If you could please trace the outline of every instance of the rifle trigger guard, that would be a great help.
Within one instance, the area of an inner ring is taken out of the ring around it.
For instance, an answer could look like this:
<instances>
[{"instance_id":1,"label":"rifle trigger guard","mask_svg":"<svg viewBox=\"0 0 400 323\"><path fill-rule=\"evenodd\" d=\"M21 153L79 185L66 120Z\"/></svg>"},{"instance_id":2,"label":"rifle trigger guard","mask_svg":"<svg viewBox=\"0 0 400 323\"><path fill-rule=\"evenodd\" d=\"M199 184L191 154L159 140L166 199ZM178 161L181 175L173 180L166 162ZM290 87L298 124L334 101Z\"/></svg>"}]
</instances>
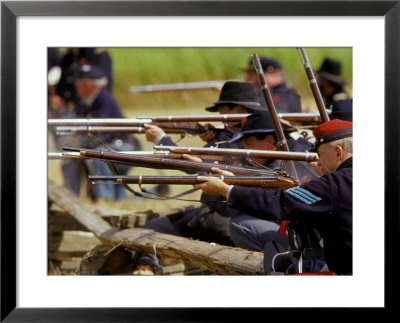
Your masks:
<instances>
[{"instance_id":1,"label":"rifle trigger guard","mask_svg":"<svg viewBox=\"0 0 400 323\"><path fill-rule=\"evenodd\" d=\"M140 174L138 177L138 185L141 191L145 193L147 193L147 190L141 186L143 181L142 177Z\"/></svg>"}]
</instances>

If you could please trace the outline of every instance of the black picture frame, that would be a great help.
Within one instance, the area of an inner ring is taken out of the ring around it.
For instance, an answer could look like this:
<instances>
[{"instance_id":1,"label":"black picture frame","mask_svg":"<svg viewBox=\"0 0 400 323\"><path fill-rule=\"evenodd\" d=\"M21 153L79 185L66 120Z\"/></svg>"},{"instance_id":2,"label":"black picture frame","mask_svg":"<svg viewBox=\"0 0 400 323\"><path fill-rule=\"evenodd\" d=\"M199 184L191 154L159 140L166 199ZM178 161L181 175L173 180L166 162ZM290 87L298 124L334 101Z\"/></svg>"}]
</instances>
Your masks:
<instances>
[{"instance_id":1,"label":"black picture frame","mask_svg":"<svg viewBox=\"0 0 400 323\"><path fill-rule=\"evenodd\" d=\"M396 271L396 241L392 241L399 236L399 146L400 140L398 123L399 119L400 53L400 1L281 1L98 1L2 1L1 6L1 243L1 322L144 322L201 322L205 321L222 322L231 322L242 321L243 316L254 318L260 315L266 319L276 317L269 312L280 309L215 308L119 308L16 308L17 293L16 288L16 173L17 169L16 142L17 131L16 126L16 19L20 16L383 16L385 20L385 148L384 163L381 162L383 156L375 156L371 150L371 165L385 168L385 308L376 310L380 316L394 309L395 305L393 293L399 284ZM284 309L286 317L304 313L299 309L288 311ZM335 311L329 311L329 316L343 315ZM371 169L371 184L373 189L373 173ZM325 319L317 316L311 319ZM294 297L292 293L288 293L288 297ZM373 254L371 260L373 266Z\"/></svg>"}]
</instances>

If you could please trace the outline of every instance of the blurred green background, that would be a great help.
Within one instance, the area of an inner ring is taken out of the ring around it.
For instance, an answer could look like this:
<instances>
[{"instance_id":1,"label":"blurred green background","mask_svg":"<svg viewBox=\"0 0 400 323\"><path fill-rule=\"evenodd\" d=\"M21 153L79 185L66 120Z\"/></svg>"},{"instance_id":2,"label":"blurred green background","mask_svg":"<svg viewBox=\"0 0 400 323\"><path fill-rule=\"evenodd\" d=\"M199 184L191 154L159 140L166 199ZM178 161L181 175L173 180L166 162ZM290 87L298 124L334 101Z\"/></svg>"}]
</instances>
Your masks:
<instances>
[{"instance_id":1,"label":"blurred green background","mask_svg":"<svg viewBox=\"0 0 400 323\"><path fill-rule=\"evenodd\" d=\"M296 48L108 48L112 60L114 81L113 92L126 116L133 117L144 113L151 114L161 109L176 111L183 113L204 113L204 107L218 99L218 93L211 90L181 91L171 92L159 92L131 94L128 90L130 86L152 84L207 81L216 80L243 79L244 75L240 68L246 66L252 54L257 53L259 57L265 56L277 59L284 67L287 83L298 91L302 99L303 110L313 103L313 99L302 63ZM351 94L352 82L352 48L306 48L307 53L311 64L314 69L318 69L326 56L342 61L342 73L348 83L348 89Z\"/></svg>"},{"instance_id":2,"label":"blurred green background","mask_svg":"<svg viewBox=\"0 0 400 323\"><path fill-rule=\"evenodd\" d=\"M241 47L239 48L106 48L111 57L112 62L113 84L112 91L121 108L123 115L128 118L135 118L140 115L181 114L209 114L203 109L209 104L218 100L219 92L211 89L159 92L135 93L129 93L129 87L141 85L171 83L193 82L236 79L242 81L245 75L242 70L248 63L252 54L257 53L259 57L265 56L277 59L284 67L287 84L297 90L301 97L303 111L318 111L316 107L300 57L296 48L253 48ZM352 95L352 48L306 48L311 65L315 70L319 68L324 58L330 57L342 62L342 75L348 83L346 90ZM181 172L138 168L133 168L131 174L149 175L154 173L159 174L181 175ZM49 165L49 176L61 185L62 179L59 168L60 164L52 161ZM205 144L198 137L186 136L177 143L182 146L202 146ZM142 144L144 150L153 150L153 144L146 142L144 135L136 135ZM188 189L188 187L174 187L174 193ZM180 140L179 135L173 135L175 141ZM64 52L65 48L60 48L60 53Z\"/></svg>"},{"instance_id":3,"label":"blurred green background","mask_svg":"<svg viewBox=\"0 0 400 323\"><path fill-rule=\"evenodd\" d=\"M218 92L209 89L168 92L134 93L129 92L129 86L153 84L209 81L216 80L243 79L244 75L241 68L247 65L252 54L257 53L259 57L265 56L277 59L284 67L287 83L298 91L302 99L303 112L315 105L305 72L296 48L202 48L106 48L111 57L114 82L113 87L113 92L126 118L146 114L157 114L161 111L184 114L189 113L194 114L205 113L204 107L218 99ZM347 89L352 95L352 48L306 48L307 53L311 64L314 69L318 69L326 56L342 61L342 73L348 84ZM66 51L62 47L61 52Z\"/></svg>"}]
</instances>

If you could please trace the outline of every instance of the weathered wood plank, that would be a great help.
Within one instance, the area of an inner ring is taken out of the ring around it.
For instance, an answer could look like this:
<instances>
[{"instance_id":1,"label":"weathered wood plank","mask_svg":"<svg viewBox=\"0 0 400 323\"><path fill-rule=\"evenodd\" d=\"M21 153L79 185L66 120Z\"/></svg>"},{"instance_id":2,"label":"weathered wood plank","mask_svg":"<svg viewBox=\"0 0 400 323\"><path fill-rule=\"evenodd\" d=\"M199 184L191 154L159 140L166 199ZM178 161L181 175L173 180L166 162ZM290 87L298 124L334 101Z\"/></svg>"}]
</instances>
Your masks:
<instances>
[{"instance_id":1,"label":"weathered wood plank","mask_svg":"<svg viewBox=\"0 0 400 323\"><path fill-rule=\"evenodd\" d=\"M179 258L201 267L206 268L215 273L232 275L241 274L248 275L263 274L263 254L259 252L253 252L238 248L234 248L186 238L182 237L164 234L141 228L119 230L118 228L113 228L99 216L88 211L79 201L76 197L63 188L50 181L49 182L49 200L62 208L69 213L82 224L95 234L98 238L107 243L116 244L132 249L148 253L154 253L154 249L158 256L165 256Z\"/></svg>"},{"instance_id":2,"label":"weathered wood plank","mask_svg":"<svg viewBox=\"0 0 400 323\"><path fill-rule=\"evenodd\" d=\"M62 187L56 185L53 181L49 180L48 193L48 197L49 201L54 203L66 211L77 220L90 231L92 231L97 237L111 228L111 225L104 220L99 216L93 213L87 211L85 207L80 202L72 193Z\"/></svg>"}]
</instances>

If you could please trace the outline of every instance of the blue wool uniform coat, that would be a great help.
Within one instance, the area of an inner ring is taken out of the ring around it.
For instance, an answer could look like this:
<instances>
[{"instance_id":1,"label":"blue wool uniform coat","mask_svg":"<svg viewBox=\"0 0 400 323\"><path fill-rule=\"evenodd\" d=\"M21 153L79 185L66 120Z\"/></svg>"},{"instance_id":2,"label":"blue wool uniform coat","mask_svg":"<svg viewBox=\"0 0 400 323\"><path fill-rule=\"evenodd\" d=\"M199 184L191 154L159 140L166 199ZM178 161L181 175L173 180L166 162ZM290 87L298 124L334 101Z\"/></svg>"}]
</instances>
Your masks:
<instances>
[{"instance_id":1,"label":"blue wool uniform coat","mask_svg":"<svg viewBox=\"0 0 400 323\"><path fill-rule=\"evenodd\" d=\"M79 118L124 118L116 101L110 92L106 89L102 89L98 95L90 106L83 103L82 101L77 105L74 117ZM141 150L141 146L138 140L130 134L118 133L97 133L96 136L106 143L111 143L117 139L121 139L125 143L130 145L130 150ZM87 136L81 136L83 148L96 148L99 144L99 142Z\"/></svg>"},{"instance_id":2,"label":"blue wool uniform coat","mask_svg":"<svg viewBox=\"0 0 400 323\"><path fill-rule=\"evenodd\" d=\"M352 121L352 100L348 93L347 93L343 91L342 92L338 92L326 98L326 104L327 108L332 108L332 114L330 115L330 119L339 119L343 120Z\"/></svg>"},{"instance_id":3,"label":"blue wool uniform coat","mask_svg":"<svg viewBox=\"0 0 400 323\"><path fill-rule=\"evenodd\" d=\"M234 186L230 193L228 202L231 206L256 217L268 220L305 220L317 229L324 241L325 257L329 269L337 274L352 274L352 157L341 164L335 172L320 177L306 184L289 189L279 188L263 188Z\"/></svg>"},{"instance_id":4,"label":"blue wool uniform coat","mask_svg":"<svg viewBox=\"0 0 400 323\"><path fill-rule=\"evenodd\" d=\"M287 87L286 83L281 83L277 87L269 89L277 112L278 113L296 113L301 112L301 101L300 97L294 89ZM260 89L259 98L260 104L265 107L267 107L267 105L262 92Z\"/></svg>"},{"instance_id":5,"label":"blue wool uniform coat","mask_svg":"<svg viewBox=\"0 0 400 323\"><path fill-rule=\"evenodd\" d=\"M212 241L223 244L228 244L229 242L228 224L229 218L237 215L240 211L231 208L221 201L225 200L223 196L219 195L209 195L202 193L201 200L205 202L202 206L191 210L175 213L167 216L181 235L191 237L208 241ZM208 142L204 147L209 147L213 146L218 142L224 141L224 143L217 145L222 148L244 148L240 142L234 143L229 143L229 141L237 132L241 131L241 125L239 122L237 125L226 128L221 132L212 140ZM213 219L215 222L213 231L210 227L210 233L207 235L202 232L200 234L190 226L189 222L200 213L198 212L210 213L214 213ZM176 146L170 136L165 136L160 140L159 144Z\"/></svg>"}]
</instances>

